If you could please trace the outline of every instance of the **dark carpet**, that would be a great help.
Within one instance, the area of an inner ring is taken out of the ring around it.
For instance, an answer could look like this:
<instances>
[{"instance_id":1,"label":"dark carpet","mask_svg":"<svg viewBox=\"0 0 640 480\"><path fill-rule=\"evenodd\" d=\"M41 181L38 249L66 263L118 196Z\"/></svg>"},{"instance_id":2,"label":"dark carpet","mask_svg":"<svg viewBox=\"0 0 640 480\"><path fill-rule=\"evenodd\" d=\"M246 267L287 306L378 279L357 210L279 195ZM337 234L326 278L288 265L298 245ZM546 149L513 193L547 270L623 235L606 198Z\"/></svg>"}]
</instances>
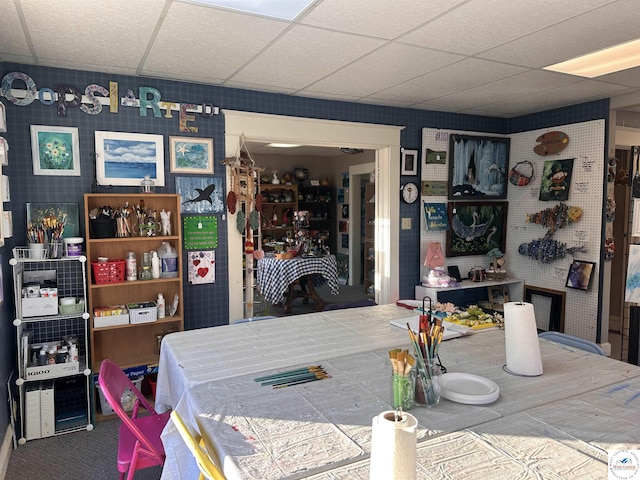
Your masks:
<instances>
[{"instance_id":1,"label":"dark carpet","mask_svg":"<svg viewBox=\"0 0 640 480\"><path fill-rule=\"evenodd\" d=\"M5 480L57 479L64 480L114 480L118 478L117 465L116 461L118 432L120 419L111 419L97 423L93 431L82 431L41 439L29 441L12 452ZM136 471L135 480L159 480L162 471L161 466Z\"/></svg>"}]
</instances>

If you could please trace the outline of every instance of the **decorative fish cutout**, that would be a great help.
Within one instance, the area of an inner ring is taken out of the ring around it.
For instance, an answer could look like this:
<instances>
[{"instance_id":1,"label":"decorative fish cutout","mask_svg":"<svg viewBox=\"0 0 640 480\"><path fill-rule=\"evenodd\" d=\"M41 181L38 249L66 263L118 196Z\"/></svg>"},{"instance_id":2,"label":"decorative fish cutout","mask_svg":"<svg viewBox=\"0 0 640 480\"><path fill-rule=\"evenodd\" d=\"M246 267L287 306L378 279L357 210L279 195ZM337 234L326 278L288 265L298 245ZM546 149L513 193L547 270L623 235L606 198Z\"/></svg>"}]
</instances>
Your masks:
<instances>
[{"instance_id":1,"label":"decorative fish cutout","mask_svg":"<svg viewBox=\"0 0 640 480\"><path fill-rule=\"evenodd\" d=\"M560 203L552 207L545 209L536 213L526 215L526 222L538 224L546 227L548 230L547 234L553 234L558 228L562 228L581 219L583 211L580 207L574 206L569 206L564 203Z\"/></svg>"},{"instance_id":2,"label":"decorative fish cutout","mask_svg":"<svg viewBox=\"0 0 640 480\"><path fill-rule=\"evenodd\" d=\"M584 250L585 246L568 247L565 243L553 239L551 234L547 234L545 237L534 240L528 243L522 243L518 249L519 255L528 256L532 259L538 260L541 263L551 263L558 259L564 258L567 254L571 255Z\"/></svg>"},{"instance_id":3,"label":"decorative fish cutout","mask_svg":"<svg viewBox=\"0 0 640 480\"><path fill-rule=\"evenodd\" d=\"M209 184L205 189L195 188L199 195L195 198L186 200L183 204L190 203L195 203L203 201L207 201L211 204L213 204L211 197L215 189L215 184Z\"/></svg>"}]
</instances>

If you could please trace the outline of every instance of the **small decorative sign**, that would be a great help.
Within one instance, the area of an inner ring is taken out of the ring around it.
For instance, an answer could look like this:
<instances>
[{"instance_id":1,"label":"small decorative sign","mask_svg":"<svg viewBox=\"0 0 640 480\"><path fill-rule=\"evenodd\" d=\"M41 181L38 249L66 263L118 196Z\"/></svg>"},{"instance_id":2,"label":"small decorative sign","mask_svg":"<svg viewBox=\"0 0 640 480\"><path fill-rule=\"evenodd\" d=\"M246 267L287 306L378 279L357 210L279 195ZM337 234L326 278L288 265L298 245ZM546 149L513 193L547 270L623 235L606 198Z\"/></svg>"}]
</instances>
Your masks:
<instances>
[{"instance_id":1,"label":"small decorative sign","mask_svg":"<svg viewBox=\"0 0 640 480\"><path fill-rule=\"evenodd\" d=\"M217 217L213 216L186 216L183 218L184 230L184 248L187 250L200 250L218 248L218 234Z\"/></svg>"},{"instance_id":2,"label":"small decorative sign","mask_svg":"<svg viewBox=\"0 0 640 480\"><path fill-rule=\"evenodd\" d=\"M446 230L449 228L448 217L445 203L430 203L424 202L424 208L427 230L432 231L437 231Z\"/></svg>"},{"instance_id":3,"label":"small decorative sign","mask_svg":"<svg viewBox=\"0 0 640 480\"><path fill-rule=\"evenodd\" d=\"M422 181L422 196L447 196L447 181Z\"/></svg>"},{"instance_id":4,"label":"small decorative sign","mask_svg":"<svg viewBox=\"0 0 640 480\"><path fill-rule=\"evenodd\" d=\"M566 133L559 131L551 131L539 136L535 141L540 143L534 147L534 152L539 155L545 156L558 153L564 149L569 144L569 137Z\"/></svg>"},{"instance_id":5,"label":"small decorative sign","mask_svg":"<svg viewBox=\"0 0 640 480\"><path fill-rule=\"evenodd\" d=\"M200 251L190 252L188 256L188 283L192 285L199 284L204 284L215 283L215 251L212 250L208 251Z\"/></svg>"}]
</instances>

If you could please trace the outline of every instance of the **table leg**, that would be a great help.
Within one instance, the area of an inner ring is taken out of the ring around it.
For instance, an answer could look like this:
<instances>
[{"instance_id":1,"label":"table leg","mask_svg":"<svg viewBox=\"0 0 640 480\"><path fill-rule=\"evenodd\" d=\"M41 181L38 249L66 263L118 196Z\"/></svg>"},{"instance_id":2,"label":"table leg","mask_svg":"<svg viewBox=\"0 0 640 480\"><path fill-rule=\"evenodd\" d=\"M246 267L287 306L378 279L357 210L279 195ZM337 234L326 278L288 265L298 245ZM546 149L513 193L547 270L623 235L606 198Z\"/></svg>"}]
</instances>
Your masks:
<instances>
[{"instance_id":1,"label":"table leg","mask_svg":"<svg viewBox=\"0 0 640 480\"><path fill-rule=\"evenodd\" d=\"M326 304L317 293L313 285L312 276L308 275L300 278L289 286L286 302L284 306L286 314L291 313L291 304L295 298L302 297L307 304L309 298L315 302L315 311L322 311ZM299 285L300 289L295 288L296 284Z\"/></svg>"}]
</instances>

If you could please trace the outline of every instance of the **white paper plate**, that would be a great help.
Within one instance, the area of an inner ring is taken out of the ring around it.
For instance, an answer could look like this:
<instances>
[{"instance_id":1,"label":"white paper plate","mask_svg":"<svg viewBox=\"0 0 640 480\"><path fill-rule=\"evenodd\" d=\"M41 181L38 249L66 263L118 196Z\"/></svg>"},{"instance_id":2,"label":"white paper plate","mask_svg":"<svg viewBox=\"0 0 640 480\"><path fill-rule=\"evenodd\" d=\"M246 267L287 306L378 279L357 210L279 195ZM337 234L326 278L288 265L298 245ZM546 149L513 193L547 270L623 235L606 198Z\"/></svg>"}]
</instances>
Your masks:
<instances>
[{"instance_id":1,"label":"white paper plate","mask_svg":"<svg viewBox=\"0 0 640 480\"><path fill-rule=\"evenodd\" d=\"M490 403L496 400L499 395L499 386L494 382L486 378L472 374L462 373L447 373L442 375L440 381L442 397L446 398L452 401L460 403L477 405Z\"/></svg>"}]
</instances>

